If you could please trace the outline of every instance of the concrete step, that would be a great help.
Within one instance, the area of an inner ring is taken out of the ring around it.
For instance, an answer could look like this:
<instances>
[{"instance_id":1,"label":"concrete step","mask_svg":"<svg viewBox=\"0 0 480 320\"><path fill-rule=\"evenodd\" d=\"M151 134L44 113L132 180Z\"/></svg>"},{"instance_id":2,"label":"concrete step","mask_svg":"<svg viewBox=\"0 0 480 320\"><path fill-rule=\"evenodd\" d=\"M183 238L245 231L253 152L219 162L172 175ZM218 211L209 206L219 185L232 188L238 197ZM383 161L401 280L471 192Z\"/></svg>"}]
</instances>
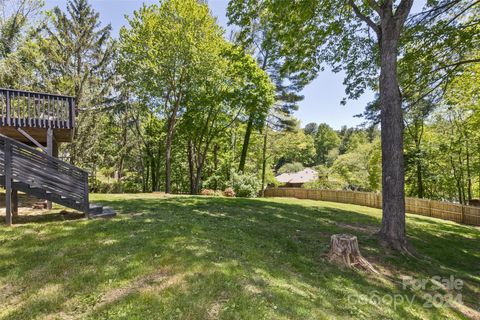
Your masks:
<instances>
[{"instance_id":1,"label":"concrete step","mask_svg":"<svg viewBox=\"0 0 480 320\"><path fill-rule=\"evenodd\" d=\"M90 208L88 216L89 219L100 218L111 218L116 216L116 213L112 208L108 207L104 207L100 205L90 205Z\"/></svg>"}]
</instances>

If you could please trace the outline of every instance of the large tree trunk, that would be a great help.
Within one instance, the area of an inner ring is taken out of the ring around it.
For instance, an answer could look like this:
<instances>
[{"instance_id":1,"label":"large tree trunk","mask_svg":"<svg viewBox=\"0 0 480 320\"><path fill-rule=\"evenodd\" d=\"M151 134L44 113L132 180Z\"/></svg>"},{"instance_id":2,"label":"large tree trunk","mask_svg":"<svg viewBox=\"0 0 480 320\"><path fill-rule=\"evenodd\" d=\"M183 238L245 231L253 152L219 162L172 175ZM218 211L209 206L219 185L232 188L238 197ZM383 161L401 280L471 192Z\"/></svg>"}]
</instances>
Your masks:
<instances>
[{"instance_id":1,"label":"large tree trunk","mask_svg":"<svg viewBox=\"0 0 480 320\"><path fill-rule=\"evenodd\" d=\"M417 193L419 198L424 198L424 192L423 179L423 175L421 161L420 159L416 159L417 175Z\"/></svg>"},{"instance_id":2,"label":"large tree trunk","mask_svg":"<svg viewBox=\"0 0 480 320\"><path fill-rule=\"evenodd\" d=\"M175 126L177 114L179 107L181 94L176 101L170 117L168 121L167 135L166 139L165 160L165 193L171 193L171 152Z\"/></svg>"},{"instance_id":3,"label":"large tree trunk","mask_svg":"<svg viewBox=\"0 0 480 320\"><path fill-rule=\"evenodd\" d=\"M172 140L172 136L171 132L168 132L166 141L165 160L165 171L166 169L165 176L165 193L171 193L171 152Z\"/></svg>"},{"instance_id":4,"label":"large tree trunk","mask_svg":"<svg viewBox=\"0 0 480 320\"><path fill-rule=\"evenodd\" d=\"M188 158L189 172L190 192L191 195L195 194L196 188L195 184L194 161L193 148L191 140L188 141L187 152Z\"/></svg>"},{"instance_id":5,"label":"large tree trunk","mask_svg":"<svg viewBox=\"0 0 480 320\"><path fill-rule=\"evenodd\" d=\"M239 166L239 172L243 172L244 170L245 165L246 161L250 139L253 127L253 115L250 115L249 119L247 123L247 126L244 138Z\"/></svg>"},{"instance_id":6,"label":"large tree trunk","mask_svg":"<svg viewBox=\"0 0 480 320\"><path fill-rule=\"evenodd\" d=\"M143 163L143 168L142 172L143 172L142 190L145 194L146 193L148 189L149 173L150 168L149 166L149 162L148 158L142 161Z\"/></svg>"},{"instance_id":7,"label":"large tree trunk","mask_svg":"<svg viewBox=\"0 0 480 320\"><path fill-rule=\"evenodd\" d=\"M126 155L126 150L122 150L117 169L118 174L117 175L117 179L118 183L120 181L122 177L122 173L124 164L124 160ZM123 121L122 124L123 128L122 129L122 148L126 148L127 142L127 126L126 121Z\"/></svg>"},{"instance_id":8,"label":"large tree trunk","mask_svg":"<svg viewBox=\"0 0 480 320\"><path fill-rule=\"evenodd\" d=\"M404 165L403 142L403 120L402 101L397 74L397 60L399 39L400 33L394 17L383 17L381 25L381 36L379 40L381 64L380 85L381 121L382 169L382 183L383 207L382 226L380 232L380 237L384 245L400 251L408 251L405 223Z\"/></svg>"},{"instance_id":9,"label":"large tree trunk","mask_svg":"<svg viewBox=\"0 0 480 320\"><path fill-rule=\"evenodd\" d=\"M218 152L219 148L220 148L218 144L215 144L214 149L214 157L213 161L214 165L214 173L212 173L216 176L217 175L218 165ZM218 188L218 179L215 179L214 185L214 189L217 190Z\"/></svg>"},{"instance_id":10,"label":"large tree trunk","mask_svg":"<svg viewBox=\"0 0 480 320\"><path fill-rule=\"evenodd\" d=\"M203 170L203 165L204 163L202 159L199 159L199 164L198 162L197 167L195 181L195 190L196 194L199 194L201 190L200 189L202 180ZM200 154L199 157L203 158Z\"/></svg>"},{"instance_id":11,"label":"large tree trunk","mask_svg":"<svg viewBox=\"0 0 480 320\"><path fill-rule=\"evenodd\" d=\"M415 161L416 165L417 185L417 196L420 198L424 198L423 172L421 154L421 140L418 127L417 126L415 133L416 134L415 141Z\"/></svg>"},{"instance_id":12,"label":"large tree trunk","mask_svg":"<svg viewBox=\"0 0 480 320\"><path fill-rule=\"evenodd\" d=\"M468 144L468 141L466 141L466 160L467 180L467 199L469 203L472 199L473 198L472 193L472 178L470 162L470 152Z\"/></svg>"},{"instance_id":13,"label":"large tree trunk","mask_svg":"<svg viewBox=\"0 0 480 320\"><path fill-rule=\"evenodd\" d=\"M265 190L266 174L267 156L266 157L267 149L268 129L267 125L265 128L265 129L263 145L262 156L262 185L261 194L263 198L264 196Z\"/></svg>"},{"instance_id":14,"label":"large tree trunk","mask_svg":"<svg viewBox=\"0 0 480 320\"><path fill-rule=\"evenodd\" d=\"M151 176L152 184L151 189L152 187L152 192L154 192L158 191L158 178L156 165L155 158L152 156L150 160Z\"/></svg>"}]
</instances>

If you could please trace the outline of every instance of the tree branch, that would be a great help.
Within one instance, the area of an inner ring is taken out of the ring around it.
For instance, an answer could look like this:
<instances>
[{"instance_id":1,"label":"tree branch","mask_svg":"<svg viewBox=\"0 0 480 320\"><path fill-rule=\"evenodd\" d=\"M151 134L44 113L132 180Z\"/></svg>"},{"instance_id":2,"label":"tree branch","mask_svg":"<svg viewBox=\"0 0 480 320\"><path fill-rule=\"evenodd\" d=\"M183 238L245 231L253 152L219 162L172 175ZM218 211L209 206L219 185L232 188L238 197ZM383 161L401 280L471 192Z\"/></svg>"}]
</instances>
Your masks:
<instances>
[{"instance_id":1,"label":"tree branch","mask_svg":"<svg viewBox=\"0 0 480 320\"><path fill-rule=\"evenodd\" d=\"M380 36L380 30L379 26L374 23L370 18L362 13L359 8L354 2L354 0L348 0L349 5L351 6L356 16L367 24L370 28L376 32L377 36L381 37Z\"/></svg>"},{"instance_id":2,"label":"tree branch","mask_svg":"<svg viewBox=\"0 0 480 320\"><path fill-rule=\"evenodd\" d=\"M395 13L395 17L397 20L397 27L399 31L405 22L411 10L413 4L413 0L402 0L397 8L396 12Z\"/></svg>"},{"instance_id":3,"label":"tree branch","mask_svg":"<svg viewBox=\"0 0 480 320\"><path fill-rule=\"evenodd\" d=\"M453 1L443 3L442 5L439 5L429 10L420 12L415 14L411 16L409 20L411 20L415 19L420 16L422 16L421 20L419 21L423 21L425 20L432 14L434 14L434 16L431 20L436 18L436 17L452 7L457 4L461 2L461 0L451 0Z\"/></svg>"},{"instance_id":4,"label":"tree branch","mask_svg":"<svg viewBox=\"0 0 480 320\"><path fill-rule=\"evenodd\" d=\"M439 70L451 67L457 67L464 64L475 63L476 63L480 62L480 58L473 58L475 59L470 59L458 61L454 63L453 63L440 67L437 68L432 71L433 72L439 71Z\"/></svg>"}]
</instances>

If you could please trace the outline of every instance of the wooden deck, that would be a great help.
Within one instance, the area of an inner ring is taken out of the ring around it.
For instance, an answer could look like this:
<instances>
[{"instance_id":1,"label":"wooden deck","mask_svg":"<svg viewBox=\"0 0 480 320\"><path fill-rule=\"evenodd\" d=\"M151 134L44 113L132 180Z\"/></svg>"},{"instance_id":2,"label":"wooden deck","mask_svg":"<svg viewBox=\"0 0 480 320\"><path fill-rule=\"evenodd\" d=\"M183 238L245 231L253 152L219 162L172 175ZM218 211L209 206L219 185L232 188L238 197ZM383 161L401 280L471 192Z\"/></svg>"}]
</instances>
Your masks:
<instances>
[{"instance_id":1,"label":"wooden deck","mask_svg":"<svg viewBox=\"0 0 480 320\"><path fill-rule=\"evenodd\" d=\"M41 143L46 143L47 139L47 131L51 128L56 142L71 142L73 138L73 133L75 125L75 110L73 97L60 95L33 92L8 89L0 89L0 134L7 136L19 141L29 143L29 140L21 133L17 130L20 128L34 139Z\"/></svg>"}]
</instances>

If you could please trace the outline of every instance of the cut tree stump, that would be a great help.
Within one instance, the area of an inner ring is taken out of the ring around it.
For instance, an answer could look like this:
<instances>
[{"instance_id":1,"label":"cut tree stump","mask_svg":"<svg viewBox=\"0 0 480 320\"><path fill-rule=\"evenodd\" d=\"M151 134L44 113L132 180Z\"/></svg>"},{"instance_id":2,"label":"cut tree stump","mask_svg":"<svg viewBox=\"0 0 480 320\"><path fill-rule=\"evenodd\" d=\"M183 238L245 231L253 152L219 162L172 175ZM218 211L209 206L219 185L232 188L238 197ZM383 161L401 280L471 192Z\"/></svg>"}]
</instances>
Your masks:
<instances>
[{"instance_id":1,"label":"cut tree stump","mask_svg":"<svg viewBox=\"0 0 480 320\"><path fill-rule=\"evenodd\" d=\"M335 234L331 236L331 246L330 250L328 254L329 261L350 268L354 268L359 269L370 272L378 273L375 269L361 254L359 249L357 237L352 235L346 234Z\"/></svg>"}]
</instances>

